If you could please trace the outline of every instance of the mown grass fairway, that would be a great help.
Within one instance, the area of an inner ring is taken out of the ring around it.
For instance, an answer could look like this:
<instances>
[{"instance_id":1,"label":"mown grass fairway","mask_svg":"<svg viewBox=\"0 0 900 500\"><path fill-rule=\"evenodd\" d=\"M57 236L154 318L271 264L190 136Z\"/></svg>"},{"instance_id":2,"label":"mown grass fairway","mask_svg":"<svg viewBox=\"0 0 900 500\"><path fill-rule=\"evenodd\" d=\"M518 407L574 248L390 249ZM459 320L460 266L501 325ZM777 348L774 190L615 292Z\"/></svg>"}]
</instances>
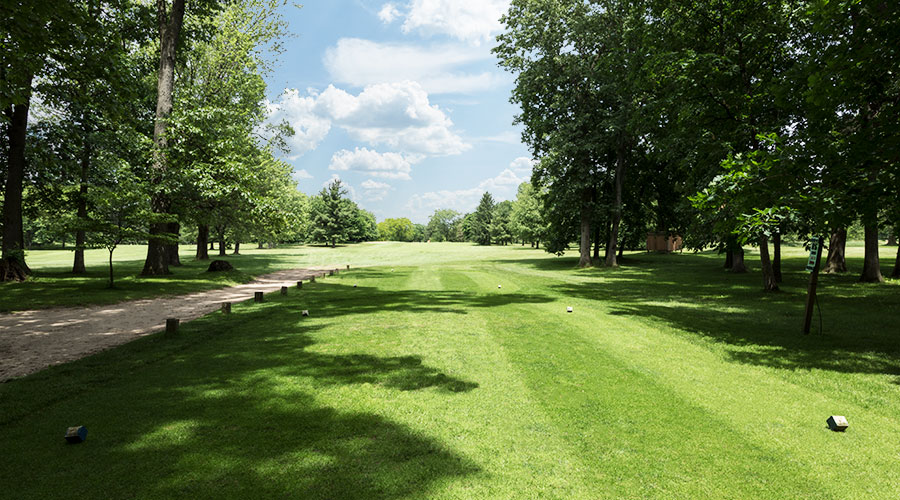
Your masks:
<instances>
[{"instance_id":1,"label":"mown grass fairway","mask_svg":"<svg viewBox=\"0 0 900 500\"><path fill-rule=\"evenodd\" d=\"M183 326L178 338L153 337L0 385L0 483L8 498L667 498L780 498L891 499L900 497L900 329L898 284L859 285L854 276L822 278L823 333L800 335L806 279L802 249L787 252L784 292L764 295L759 274L728 275L715 255L628 255L622 269L573 269L575 261L517 247L483 248L459 244L369 244L336 249L296 249L306 263L348 262L359 267L260 304L242 303L228 317L217 313ZM90 432L84 445L65 445L62 434L69 425L86 425ZM824 420L831 414L845 415L851 424L846 434L827 431ZM850 249L852 270L860 269L860 249Z\"/></svg>"}]
</instances>

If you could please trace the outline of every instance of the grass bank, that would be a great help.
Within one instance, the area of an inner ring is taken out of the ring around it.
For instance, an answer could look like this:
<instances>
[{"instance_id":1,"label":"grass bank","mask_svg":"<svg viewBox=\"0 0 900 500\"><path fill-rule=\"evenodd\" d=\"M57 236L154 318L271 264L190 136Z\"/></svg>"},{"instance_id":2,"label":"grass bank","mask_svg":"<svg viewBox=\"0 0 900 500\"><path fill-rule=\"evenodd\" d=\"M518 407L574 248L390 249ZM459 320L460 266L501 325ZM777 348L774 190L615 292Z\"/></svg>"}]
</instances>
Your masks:
<instances>
[{"instance_id":1,"label":"grass bank","mask_svg":"<svg viewBox=\"0 0 900 500\"><path fill-rule=\"evenodd\" d=\"M483 248L460 245L371 244L337 249L297 249L312 266L329 258L352 263L354 269L260 304L240 303L229 317L217 313L185 325L177 338L147 337L116 349L0 385L0 431L5 448L0 460L0 484L15 498L577 498L900 498L900 352L897 322L900 298L896 284L862 285L852 276L824 276L820 295L824 331L806 337L799 333L806 279L803 250L788 250L782 293L762 294L759 274L729 275L714 255L628 255L623 269L574 269L575 260L518 248ZM66 446L61 437L67 425L87 425L87 443ZM844 434L827 431L824 420L833 413L847 416L852 427ZM852 249L851 267L860 268L858 251Z\"/></svg>"}]
</instances>

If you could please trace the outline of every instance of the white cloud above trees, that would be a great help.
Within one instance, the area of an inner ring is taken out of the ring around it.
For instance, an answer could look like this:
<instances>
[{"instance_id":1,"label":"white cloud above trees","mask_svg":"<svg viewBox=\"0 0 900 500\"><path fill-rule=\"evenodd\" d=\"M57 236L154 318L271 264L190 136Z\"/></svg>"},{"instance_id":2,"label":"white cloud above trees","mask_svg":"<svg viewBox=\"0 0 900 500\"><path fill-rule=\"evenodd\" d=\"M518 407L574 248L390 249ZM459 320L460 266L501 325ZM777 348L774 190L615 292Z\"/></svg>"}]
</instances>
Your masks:
<instances>
[{"instance_id":1,"label":"white cloud above trees","mask_svg":"<svg viewBox=\"0 0 900 500\"><path fill-rule=\"evenodd\" d=\"M373 146L386 146L404 153L435 156L460 154L471 147L453 129L453 122L438 106L430 104L427 92L416 82L405 81L371 85L357 95L353 95L332 85L320 93L310 88L304 96L296 89L289 89L275 102L270 102L268 106L270 121L277 122L285 120L295 129L295 135L286 139L291 151L289 156L292 160L313 149L327 136L332 126L337 126L343 129L355 139Z\"/></svg>"},{"instance_id":2,"label":"white cloud above trees","mask_svg":"<svg viewBox=\"0 0 900 500\"><path fill-rule=\"evenodd\" d=\"M401 10L392 2L384 5L379 15L383 22L389 23L402 17L403 21L401 28L405 33L415 32L426 36L437 35L446 35L476 45L489 41L503 29L499 19L509 8L510 0L411 0L404 5Z\"/></svg>"},{"instance_id":3,"label":"white cloud above trees","mask_svg":"<svg viewBox=\"0 0 900 500\"><path fill-rule=\"evenodd\" d=\"M408 156L392 152L382 153L364 148L357 148L351 151L345 149L336 152L332 158L328 169L338 171L353 171L365 173L371 176L391 179L410 180L411 166L422 158L416 155Z\"/></svg>"},{"instance_id":4,"label":"white cloud above trees","mask_svg":"<svg viewBox=\"0 0 900 500\"><path fill-rule=\"evenodd\" d=\"M457 43L424 45L405 43L384 43L355 38L341 38L334 47L327 50L323 59L323 63L334 81L356 87L363 87L380 83L415 81L430 94L461 93L471 93L492 89L505 82L505 75L496 72L473 69L468 66L495 59L488 50Z\"/></svg>"}]
</instances>

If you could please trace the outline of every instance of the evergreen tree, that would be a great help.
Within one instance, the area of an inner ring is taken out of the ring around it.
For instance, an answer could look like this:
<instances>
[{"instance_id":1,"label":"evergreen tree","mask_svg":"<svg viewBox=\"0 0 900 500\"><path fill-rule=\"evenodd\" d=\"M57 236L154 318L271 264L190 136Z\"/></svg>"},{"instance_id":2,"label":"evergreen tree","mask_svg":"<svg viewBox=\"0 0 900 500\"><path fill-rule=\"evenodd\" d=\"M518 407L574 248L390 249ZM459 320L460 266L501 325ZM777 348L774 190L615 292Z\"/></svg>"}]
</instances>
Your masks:
<instances>
[{"instance_id":1,"label":"evergreen tree","mask_svg":"<svg viewBox=\"0 0 900 500\"><path fill-rule=\"evenodd\" d=\"M481 245L491 245L491 225L493 217L494 199L490 193L485 192L473 216L470 227L471 235L475 242Z\"/></svg>"},{"instance_id":2,"label":"evergreen tree","mask_svg":"<svg viewBox=\"0 0 900 500\"><path fill-rule=\"evenodd\" d=\"M313 201L311 209L312 222L311 239L315 241L321 241L329 244L335 248L337 241L346 241L349 235L350 227L354 219L353 203L344 197L347 192L342 186L340 179L336 179L325 187Z\"/></svg>"}]
</instances>

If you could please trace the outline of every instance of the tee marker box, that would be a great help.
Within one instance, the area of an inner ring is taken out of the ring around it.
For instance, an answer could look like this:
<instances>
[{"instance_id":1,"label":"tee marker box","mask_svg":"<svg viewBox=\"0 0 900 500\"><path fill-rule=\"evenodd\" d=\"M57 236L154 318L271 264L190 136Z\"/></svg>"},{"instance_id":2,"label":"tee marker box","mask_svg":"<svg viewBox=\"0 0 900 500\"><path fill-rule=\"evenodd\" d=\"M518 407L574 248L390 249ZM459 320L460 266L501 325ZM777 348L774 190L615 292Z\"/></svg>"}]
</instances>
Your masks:
<instances>
[{"instance_id":1,"label":"tee marker box","mask_svg":"<svg viewBox=\"0 0 900 500\"><path fill-rule=\"evenodd\" d=\"M845 431L849 426L847 419L844 416L834 415L829 417L826 422L828 426L832 431L841 432Z\"/></svg>"}]
</instances>

